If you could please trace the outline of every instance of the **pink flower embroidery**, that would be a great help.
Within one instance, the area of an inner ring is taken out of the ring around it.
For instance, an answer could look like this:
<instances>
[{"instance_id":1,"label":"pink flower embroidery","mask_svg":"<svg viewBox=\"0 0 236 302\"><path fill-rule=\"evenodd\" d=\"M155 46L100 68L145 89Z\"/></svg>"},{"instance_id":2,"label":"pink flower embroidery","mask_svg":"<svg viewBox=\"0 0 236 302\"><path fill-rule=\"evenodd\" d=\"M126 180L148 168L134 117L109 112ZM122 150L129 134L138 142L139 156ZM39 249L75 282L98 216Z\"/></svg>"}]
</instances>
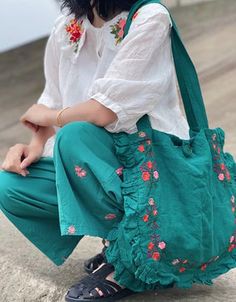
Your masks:
<instances>
[{"instance_id":1,"label":"pink flower embroidery","mask_svg":"<svg viewBox=\"0 0 236 302\"><path fill-rule=\"evenodd\" d=\"M141 130L138 134L139 137L145 137L146 135L146 133L142 131Z\"/></svg>"},{"instance_id":2,"label":"pink flower embroidery","mask_svg":"<svg viewBox=\"0 0 236 302\"><path fill-rule=\"evenodd\" d=\"M105 218L105 219L110 220L117 218L116 217L116 215L112 213L110 213L106 215Z\"/></svg>"},{"instance_id":3,"label":"pink flower embroidery","mask_svg":"<svg viewBox=\"0 0 236 302\"><path fill-rule=\"evenodd\" d=\"M76 230L74 226L72 225L68 227L68 233L70 234L74 234Z\"/></svg>"},{"instance_id":4,"label":"pink flower embroidery","mask_svg":"<svg viewBox=\"0 0 236 302\"><path fill-rule=\"evenodd\" d=\"M155 210L153 210L153 214L155 217L158 213L158 212L155 208Z\"/></svg>"},{"instance_id":5,"label":"pink flower embroidery","mask_svg":"<svg viewBox=\"0 0 236 302\"><path fill-rule=\"evenodd\" d=\"M223 181L225 177L223 173L221 173L218 175L218 179L221 181Z\"/></svg>"},{"instance_id":6,"label":"pink flower embroidery","mask_svg":"<svg viewBox=\"0 0 236 302\"><path fill-rule=\"evenodd\" d=\"M153 198L149 198L149 205L153 206L155 203L154 199Z\"/></svg>"},{"instance_id":7,"label":"pink flower embroidery","mask_svg":"<svg viewBox=\"0 0 236 302\"><path fill-rule=\"evenodd\" d=\"M116 24L110 26L111 28L111 33L115 35L115 45L116 45L122 41L124 34L124 30L126 22L126 18L120 18Z\"/></svg>"},{"instance_id":8,"label":"pink flower embroidery","mask_svg":"<svg viewBox=\"0 0 236 302\"><path fill-rule=\"evenodd\" d=\"M167 244L163 241L161 242L159 242L158 246L161 250L165 249L166 245Z\"/></svg>"},{"instance_id":9,"label":"pink flower embroidery","mask_svg":"<svg viewBox=\"0 0 236 302\"><path fill-rule=\"evenodd\" d=\"M124 167L120 167L117 169L116 170L117 175L119 175L119 176L123 174L123 171Z\"/></svg>"},{"instance_id":10,"label":"pink flower embroidery","mask_svg":"<svg viewBox=\"0 0 236 302\"><path fill-rule=\"evenodd\" d=\"M153 174L154 178L157 179L159 178L159 174L158 171L154 171Z\"/></svg>"},{"instance_id":11,"label":"pink flower embroidery","mask_svg":"<svg viewBox=\"0 0 236 302\"><path fill-rule=\"evenodd\" d=\"M179 270L180 273L184 272L186 269L187 268L181 267Z\"/></svg>"},{"instance_id":12,"label":"pink flower embroidery","mask_svg":"<svg viewBox=\"0 0 236 302\"><path fill-rule=\"evenodd\" d=\"M82 25L83 24L83 20L80 21L80 22L75 18L74 17L66 26L66 31L69 38L70 44L72 44L74 47L74 52L76 53L78 50L79 42L82 35L84 31L84 29Z\"/></svg>"},{"instance_id":13,"label":"pink flower embroidery","mask_svg":"<svg viewBox=\"0 0 236 302\"><path fill-rule=\"evenodd\" d=\"M86 176L87 174L87 172L85 170L78 166L75 166L75 171L77 175L77 176L81 177L81 178Z\"/></svg>"}]
</instances>

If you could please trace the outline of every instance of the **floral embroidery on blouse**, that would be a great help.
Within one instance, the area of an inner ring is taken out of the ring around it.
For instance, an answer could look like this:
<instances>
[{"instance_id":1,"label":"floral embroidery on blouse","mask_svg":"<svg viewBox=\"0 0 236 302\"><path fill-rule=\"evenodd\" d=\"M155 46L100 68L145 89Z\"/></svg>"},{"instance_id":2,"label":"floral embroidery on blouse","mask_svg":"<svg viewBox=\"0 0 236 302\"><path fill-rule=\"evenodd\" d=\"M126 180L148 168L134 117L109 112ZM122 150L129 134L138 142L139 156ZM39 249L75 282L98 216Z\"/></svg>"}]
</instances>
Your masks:
<instances>
[{"instance_id":1,"label":"floral embroidery on blouse","mask_svg":"<svg viewBox=\"0 0 236 302\"><path fill-rule=\"evenodd\" d=\"M119 44L122 41L124 33L124 28L126 24L126 20L128 19L125 18L120 18L117 22L116 24L110 25L111 29L111 33L114 34L115 38L115 45Z\"/></svg>"},{"instance_id":2,"label":"floral embroidery on blouse","mask_svg":"<svg viewBox=\"0 0 236 302\"><path fill-rule=\"evenodd\" d=\"M214 157L213 158L214 164L213 168L215 172L218 176L218 179L223 182L230 182L231 180L231 176L229 171L224 162L222 161L221 156L221 148L219 142L217 138L217 134L215 132L212 136L212 145L214 153Z\"/></svg>"},{"instance_id":3,"label":"floral embroidery on blouse","mask_svg":"<svg viewBox=\"0 0 236 302\"><path fill-rule=\"evenodd\" d=\"M87 174L87 172L83 169L80 167L76 165L75 168L75 172L78 177L82 177L81 178L86 176Z\"/></svg>"},{"instance_id":4,"label":"floral embroidery on blouse","mask_svg":"<svg viewBox=\"0 0 236 302\"><path fill-rule=\"evenodd\" d=\"M74 47L74 52L77 53L80 39L84 31L84 29L82 25L83 23L83 19L80 21L79 21L75 18L71 20L70 20L69 24L66 25L66 30L68 38L69 36L69 40L70 44Z\"/></svg>"},{"instance_id":5,"label":"floral embroidery on blouse","mask_svg":"<svg viewBox=\"0 0 236 302\"><path fill-rule=\"evenodd\" d=\"M76 230L74 226L75 225L72 225L68 227L68 233L70 234L74 234Z\"/></svg>"},{"instance_id":6,"label":"floral embroidery on blouse","mask_svg":"<svg viewBox=\"0 0 236 302\"><path fill-rule=\"evenodd\" d=\"M107 220L111 220L116 218L116 214L110 213L106 215L105 218Z\"/></svg>"}]
</instances>

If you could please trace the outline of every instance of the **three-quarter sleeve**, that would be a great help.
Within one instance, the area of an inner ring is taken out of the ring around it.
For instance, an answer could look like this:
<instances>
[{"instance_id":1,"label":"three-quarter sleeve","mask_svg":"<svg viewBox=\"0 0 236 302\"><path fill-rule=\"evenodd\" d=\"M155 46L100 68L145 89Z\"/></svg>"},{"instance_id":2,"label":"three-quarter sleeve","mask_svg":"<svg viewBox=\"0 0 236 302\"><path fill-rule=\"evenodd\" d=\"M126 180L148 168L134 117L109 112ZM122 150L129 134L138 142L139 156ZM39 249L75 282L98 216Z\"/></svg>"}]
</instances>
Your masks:
<instances>
[{"instance_id":1,"label":"three-quarter sleeve","mask_svg":"<svg viewBox=\"0 0 236 302\"><path fill-rule=\"evenodd\" d=\"M56 34L59 20L60 22L61 16L56 21L47 42L45 50L44 59L44 67L45 85L43 91L41 95L37 101L38 104L43 104L47 106L52 109L58 109L62 107L62 99L59 86L59 47Z\"/></svg>"},{"instance_id":2,"label":"three-quarter sleeve","mask_svg":"<svg viewBox=\"0 0 236 302\"><path fill-rule=\"evenodd\" d=\"M90 88L88 97L96 100L117 114L117 119L113 122L104 128L111 132L118 132L123 131L132 133L137 131L136 124L141 117L153 110L167 90L172 72L170 64L170 49L166 49L166 40L169 39L170 30L172 25L169 13L165 7L160 4L155 3L146 5L140 8L137 13L131 24L129 32L119 45L119 49L103 77L96 79Z\"/></svg>"}]
</instances>

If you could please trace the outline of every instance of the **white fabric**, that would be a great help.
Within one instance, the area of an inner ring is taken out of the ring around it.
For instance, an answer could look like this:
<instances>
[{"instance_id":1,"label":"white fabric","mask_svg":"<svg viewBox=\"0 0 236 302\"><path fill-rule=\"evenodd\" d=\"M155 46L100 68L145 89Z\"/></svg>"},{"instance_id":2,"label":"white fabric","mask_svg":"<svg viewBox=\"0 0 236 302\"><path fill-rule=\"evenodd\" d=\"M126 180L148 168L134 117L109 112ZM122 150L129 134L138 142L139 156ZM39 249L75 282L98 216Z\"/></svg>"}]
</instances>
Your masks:
<instances>
[{"instance_id":1,"label":"white fabric","mask_svg":"<svg viewBox=\"0 0 236 302\"><path fill-rule=\"evenodd\" d=\"M46 82L44 91L37 102L53 108L62 108L84 102L92 98L114 111L117 115L118 119L104 128L111 132L117 132L124 131L128 133L137 132L136 124L139 118L145 114L149 115L152 128L165 132L174 134L183 139L189 139L189 127L185 117L181 111L175 72L171 48L170 32L172 24L168 11L161 4L153 3L140 8L136 17L132 22L128 35L119 43L116 43L115 34L111 32L112 27L121 19L126 20L129 11L124 11L105 23L101 28L94 27L86 16L81 17L83 32L78 44L78 51L75 53L75 45L70 44L68 34L65 29L73 16L60 16L56 21L46 47L45 56L45 74ZM55 135L47 141L45 146L43 156L53 156L53 150ZM56 132L60 129L55 126Z\"/></svg>"}]
</instances>

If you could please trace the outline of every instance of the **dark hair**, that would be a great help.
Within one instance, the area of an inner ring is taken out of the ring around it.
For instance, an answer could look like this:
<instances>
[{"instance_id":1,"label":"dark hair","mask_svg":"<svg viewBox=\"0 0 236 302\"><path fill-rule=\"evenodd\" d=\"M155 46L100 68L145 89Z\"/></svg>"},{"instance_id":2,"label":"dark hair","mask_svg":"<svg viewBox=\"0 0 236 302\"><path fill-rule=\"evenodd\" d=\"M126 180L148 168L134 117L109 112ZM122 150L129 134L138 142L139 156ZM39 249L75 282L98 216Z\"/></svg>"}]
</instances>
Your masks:
<instances>
[{"instance_id":1,"label":"dark hair","mask_svg":"<svg viewBox=\"0 0 236 302\"><path fill-rule=\"evenodd\" d=\"M84 15L86 15L91 19L89 20L93 21L94 15L92 10L95 6L99 15L102 19L106 20L112 17L115 13L125 11L129 11L131 7L138 0L92 0L94 1L86 0L61 0L62 4L62 9L68 9L69 14L74 14L76 18L78 18ZM92 1L92 6L91 4Z\"/></svg>"}]
</instances>

